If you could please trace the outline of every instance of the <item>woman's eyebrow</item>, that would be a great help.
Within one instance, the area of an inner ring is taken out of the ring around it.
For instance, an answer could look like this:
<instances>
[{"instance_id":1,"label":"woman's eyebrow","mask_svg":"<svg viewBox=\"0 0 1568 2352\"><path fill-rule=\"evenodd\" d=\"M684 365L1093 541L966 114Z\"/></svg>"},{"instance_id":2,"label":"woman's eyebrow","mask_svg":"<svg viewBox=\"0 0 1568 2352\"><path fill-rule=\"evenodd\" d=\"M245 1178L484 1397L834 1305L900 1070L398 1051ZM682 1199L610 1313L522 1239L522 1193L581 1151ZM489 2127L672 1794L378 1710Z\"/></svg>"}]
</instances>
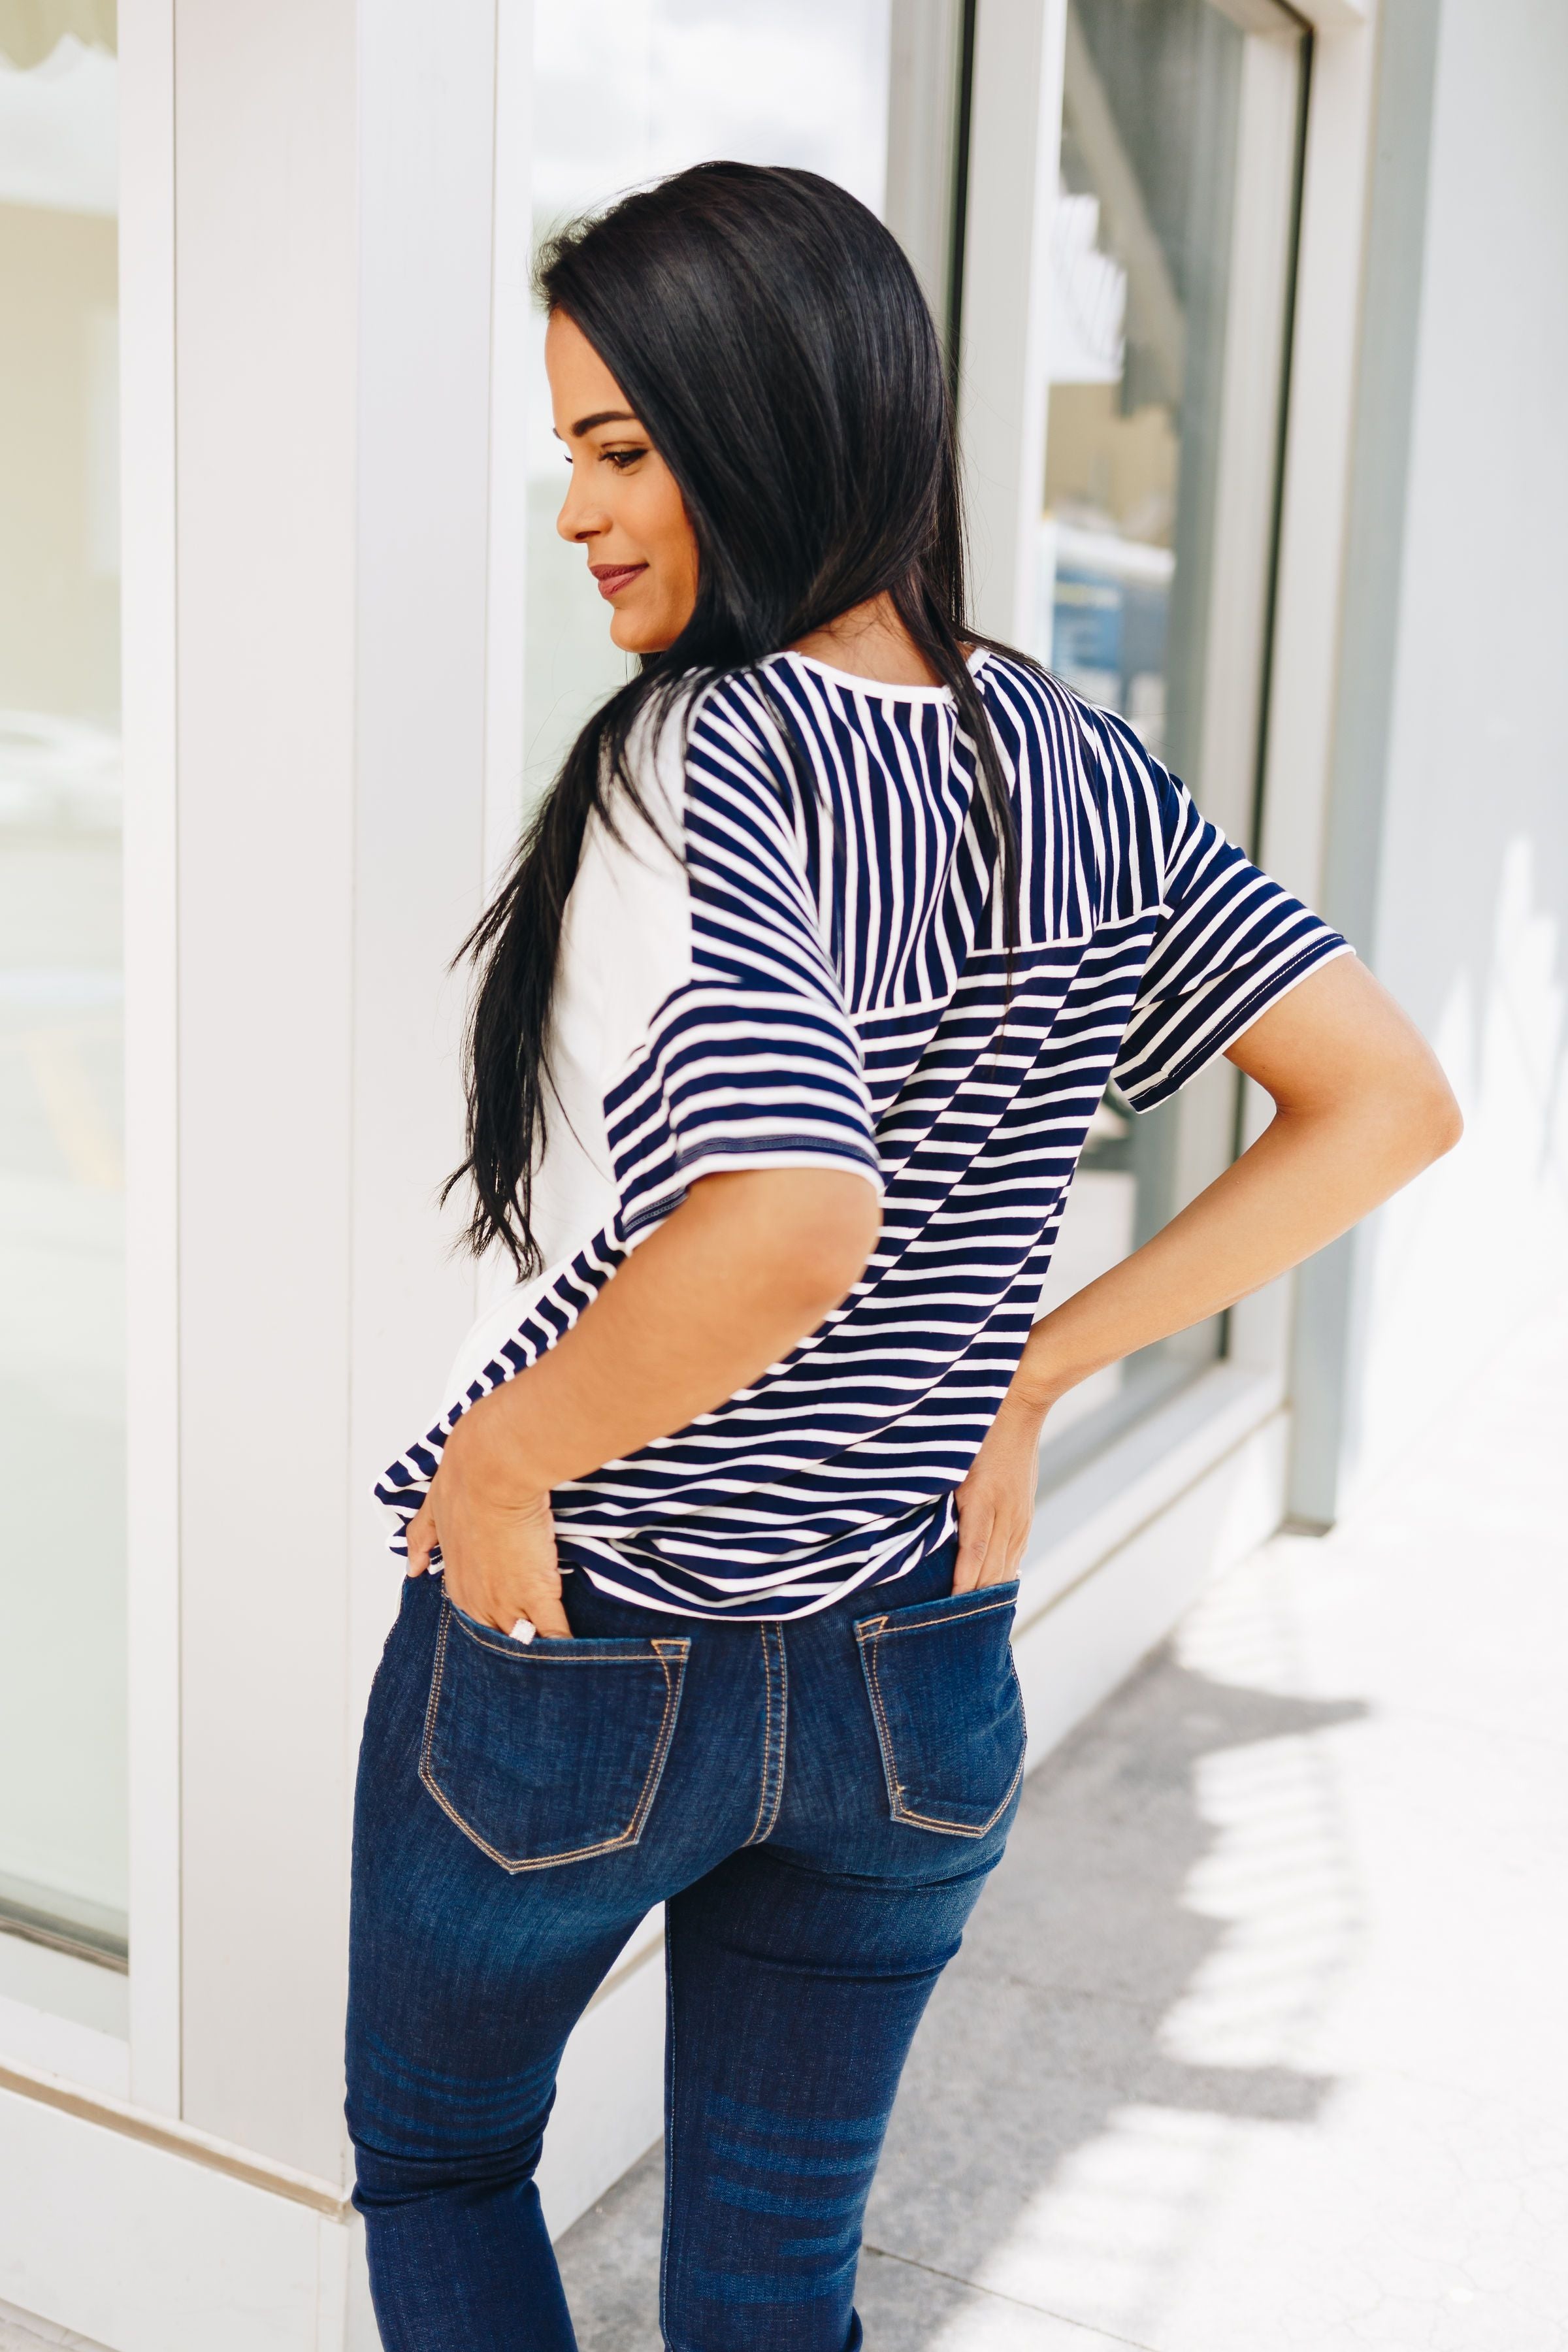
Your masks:
<instances>
[{"instance_id":1,"label":"woman's eyebrow","mask_svg":"<svg viewBox=\"0 0 1568 2352\"><path fill-rule=\"evenodd\" d=\"M637 422L631 411L604 411L595 413L576 421L571 428L572 437L581 437L598 426L610 422L618 421Z\"/></svg>"}]
</instances>

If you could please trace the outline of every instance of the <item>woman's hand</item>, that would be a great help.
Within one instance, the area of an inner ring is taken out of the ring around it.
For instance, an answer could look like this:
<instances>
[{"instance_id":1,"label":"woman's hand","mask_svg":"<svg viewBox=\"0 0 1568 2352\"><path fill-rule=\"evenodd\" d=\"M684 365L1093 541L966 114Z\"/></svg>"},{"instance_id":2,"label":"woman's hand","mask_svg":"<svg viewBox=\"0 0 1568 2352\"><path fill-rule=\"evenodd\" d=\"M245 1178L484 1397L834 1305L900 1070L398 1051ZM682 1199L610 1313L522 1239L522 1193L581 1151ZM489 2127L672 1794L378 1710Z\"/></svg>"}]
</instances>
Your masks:
<instances>
[{"instance_id":1,"label":"woman's hand","mask_svg":"<svg viewBox=\"0 0 1568 2352\"><path fill-rule=\"evenodd\" d=\"M956 1491L960 1543L952 1586L954 1594L1009 1580L1018 1574L1034 1515L1042 1411L1030 1403L1010 1397L1005 1401L967 1475Z\"/></svg>"},{"instance_id":2,"label":"woman's hand","mask_svg":"<svg viewBox=\"0 0 1568 2352\"><path fill-rule=\"evenodd\" d=\"M527 1619L541 1634L569 1639L572 1632L562 1604L562 1583L548 1494L520 1492L486 1446L473 1413L460 1420L452 1433L425 1502L408 1529L408 1575L426 1573L434 1546L441 1547L447 1596L470 1617L510 1634L520 1619Z\"/></svg>"},{"instance_id":3,"label":"woman's hand","mask_svg":"<svg viewBox=\"0 0 1568 2352\"><path fill-rule=\"evenodd\" d=\"M724 1171L698 1179L683 1202L636 1248L547 1354L474 1403L451 1431L427 1498L409 1528L409 1574L424 1574L438 1543L449 1597L468 1614L508 1633L521 1616L548 1636L568 1637L548 1498L552 1490L683 1427L747 1386L817 1328L860 1278L880 1231L879 1196L861 1172L815 1167Z\"/></svg>"}]
</instances>

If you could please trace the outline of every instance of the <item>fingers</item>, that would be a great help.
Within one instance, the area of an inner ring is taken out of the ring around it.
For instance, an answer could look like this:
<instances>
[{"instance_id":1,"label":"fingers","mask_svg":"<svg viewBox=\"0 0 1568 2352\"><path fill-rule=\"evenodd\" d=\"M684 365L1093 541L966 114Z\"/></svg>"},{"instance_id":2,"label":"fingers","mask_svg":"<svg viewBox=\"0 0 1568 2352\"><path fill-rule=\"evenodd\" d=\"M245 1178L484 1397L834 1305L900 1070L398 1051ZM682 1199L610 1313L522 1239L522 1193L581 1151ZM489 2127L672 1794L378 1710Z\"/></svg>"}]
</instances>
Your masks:
<instances>
[{"instance_id":1,"label":"fingers","mask_svg":"<svg viewBox=\"0 0 1568 2352\"><path fill-rule=\"evenodd\" d=\"M984 1571L994 1527L994 1511L975 1500L966 1506L961 1496L959 1504L959 1544L952 1591L956 1594L973 1591L984 1580Z\"/></svg>"},{"instance_id":2,"label":"fingers","mask_svg":"<svg viewBox=\"0 0 1568 2352\"><path fill-rule=\"evenodd\" d=\"M447 1597L468 1615L510 1636L521 1620L526 1620L538 1634L557 1639L572 1639L572 1630L562 1601L559 1572L548 1580L510 1574L487 1580L476 1589L475 1579L457 1576L450 1568L447 1570Z\"/></svg>"},{"instance_id":3,"label":"fingers","mask_svg":"<svg viewBox=\"0 0 1568 2352\"><path fill-rule=\"evenodd\" d=\"M542 1502L525 1510L493 1510L462 1518L460 1527L447 1529L442 1544L447 1597L467 1614L510 1635L521 1619L527 1619L538 1633L555 1639L570 1639L573 1633L562 1601L562 1580L548 1504Z\"/></svg>"},{"instance_id":4,"label":"fingers","mask_svg":"<svg viewBox=\"0 0 1568 2352\"><path fill-rule=\"evenodd\" d=\"M984 1570L979 1580L985 1585L1009 1582L1018 1576L1032 1521L1009 1516L1005 1519L1000 1512L994 1526Z\"/></svg>"},{"instance_id":5,"label":"fingers","mask_svg":"<svg viewBox=\"0 0 1568 2352\"><path fill-rule=\"evenodd\" d=\"M1033 1524L1032 1515L1020 1517L1016 1511L1005 1511L977 1494L966 1501L961 1488L959 1492L959 1546L952 1587L954 1595L988 1586L1010 1581L1018 1576Z\"/></svg>"},{"instance_id":6,"label":"fingers","mask_svg":"<svg viewBox=\"0 0 1568 2352\"><path fill-rule=\"evenodd\" d=\"M528 1617L539 1633L553 1638L572 1639L572 1630L562 1603L558 1577L553 1592L542 1594L534 1603L518 1613Z\"/></svg>"},{"instance_id":7,"label":"fingers","mask_svg":"<svg viewBox=\"0 0 1568 2352\"><path fill-rule=\"evenodd\" d=\"M431 1554L438 1540L434 1512L428 1494L416 1517L409 1524L406 1536L408 1560L406 1573L411 1579L427 1572Z\"/></svg>"}]
</instances>

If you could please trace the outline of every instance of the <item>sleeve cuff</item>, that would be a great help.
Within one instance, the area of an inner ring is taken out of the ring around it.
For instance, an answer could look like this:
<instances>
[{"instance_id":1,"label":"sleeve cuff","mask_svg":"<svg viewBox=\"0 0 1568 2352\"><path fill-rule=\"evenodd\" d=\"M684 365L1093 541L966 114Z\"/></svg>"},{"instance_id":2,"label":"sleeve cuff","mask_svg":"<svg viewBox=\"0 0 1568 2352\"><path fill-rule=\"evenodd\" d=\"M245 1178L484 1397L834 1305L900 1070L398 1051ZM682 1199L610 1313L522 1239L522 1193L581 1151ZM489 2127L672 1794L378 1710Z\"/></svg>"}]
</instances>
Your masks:
<instances>
[{"instance_id":1,"label":"sleeve cuff","mask_svg":"<svg viewBox=\"0 0 1568 2352\"><path fill-rule=\"evenodd\" d=\"M637 1205L635 1214L625 1221L624 1239L634 1244L669 1215L698 1180L715 1173L780 1168L814 1168L858 1175L870 1186L880 1202L886 1191L879 1164L869 1147L857 1148L847 1142L841 1148L815 1138L809 1143L782 1136L774 1145L752 1136L737 1140L732 1148L710 1138L677 1160L677 1181Z\"/></svg>"},{"instance_id":2,"label":"sleeve cuff","mask_svg":"<svg viewBox=\"0 0 1568 2352\"><path fill-rule=\"evenodd\" d=\"M1170 1098L1310 974L1331 961L1355 952L1352 944L1338 934L1325 931L1303 947L1289 963L1231 1000L1201 1038L1184 1048L1172 1063L1161 1063L1146 1075L1131 1080L1117 1073L1118 1089L1131 1108L1141 1113L1156 1108Z\"/></svg>"}]
</instances>

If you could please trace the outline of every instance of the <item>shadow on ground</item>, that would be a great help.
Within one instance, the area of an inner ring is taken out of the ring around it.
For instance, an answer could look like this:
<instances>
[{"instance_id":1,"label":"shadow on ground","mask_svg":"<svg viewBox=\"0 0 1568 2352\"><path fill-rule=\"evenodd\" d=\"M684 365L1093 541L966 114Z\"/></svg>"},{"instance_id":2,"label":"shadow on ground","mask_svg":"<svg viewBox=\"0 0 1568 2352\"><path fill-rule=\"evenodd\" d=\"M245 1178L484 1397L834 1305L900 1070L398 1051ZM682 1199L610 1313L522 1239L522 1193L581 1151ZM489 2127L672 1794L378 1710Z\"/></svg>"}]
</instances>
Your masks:
<instances>
[{"instance_id":1,"label":"shadow on ground","mask_svg":"<svg viewBox=\"0 0 1568 2352\"><path fill-rule=\"evenodd\" d=\"M1131 2341L1161 2304L1196 2202L1234 2146L1233 2121L1310 2123L1332 2083L1289 2063L1355 1943L1355 1904L1316 1733L1363 1714L1360 1701L1321 1702L1245 1683L1258 1613L1271 1613L1255 1586L1244 1597L1243 1639L1221 1601L1217 1639L1162 1651L1030 1780L1007 1854L929 2010L906 2074L868 2216L858 2300L877 2352L1083 2352ZM564 2238L562 2264L584 2352L656 2352L661 2160L656 2150ZM1183 1660L1218 1657L1217 1676Z\"/></svg>"}]
</instances>

